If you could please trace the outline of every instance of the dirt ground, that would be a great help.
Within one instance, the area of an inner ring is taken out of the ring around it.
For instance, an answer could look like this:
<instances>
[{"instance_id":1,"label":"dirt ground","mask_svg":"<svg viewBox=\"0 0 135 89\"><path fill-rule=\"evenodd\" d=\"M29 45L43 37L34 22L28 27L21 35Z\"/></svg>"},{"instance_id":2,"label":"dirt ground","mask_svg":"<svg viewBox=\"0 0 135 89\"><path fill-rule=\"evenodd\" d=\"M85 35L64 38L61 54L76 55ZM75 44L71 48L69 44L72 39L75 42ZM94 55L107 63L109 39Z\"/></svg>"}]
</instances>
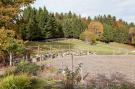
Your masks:
<instances>
[{"instance_id":1,"label":"dirt ground","mask_svg":"<svg viewBox=\"0 0 135 89\"><path fill-rule=\"evenodd\" d=\"M129 80L135 81L135 56L125 56L127 55L121 56L111 56L101 55L103 56L97 55L92 55L88 56L74 56L74 67L78 65L79 63L83 63L83 73L85 74L87 72L91 74L91 75L104 74L108 75L119 72L120 73L126 76L126 78L131 79ZM53 65L58 68L62 68L67 66L71 68L72 63L71 58L71 56L68 56L68 57L53 59L52 61L52 65Z\"/></svg>"},{"instance_id":2,"label":"dirt ground","mask_svg":"<svg viewBox=\"0 0 135 89\"><path fill-rule=\"evenodd\" d=\"M4 71L4 69L0 68L0 76L3 75Z\"/></svg>"}]
</instances>

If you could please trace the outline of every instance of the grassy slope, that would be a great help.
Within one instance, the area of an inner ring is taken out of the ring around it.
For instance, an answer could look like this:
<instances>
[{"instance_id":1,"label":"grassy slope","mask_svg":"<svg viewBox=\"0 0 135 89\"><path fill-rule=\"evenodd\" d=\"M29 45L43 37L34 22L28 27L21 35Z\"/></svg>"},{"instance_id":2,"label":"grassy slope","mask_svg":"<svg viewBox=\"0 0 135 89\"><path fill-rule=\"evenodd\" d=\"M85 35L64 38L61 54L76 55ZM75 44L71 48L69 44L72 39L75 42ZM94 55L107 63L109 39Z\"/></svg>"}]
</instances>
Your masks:
<instances>
[{"instance_id":1,"label":"grassy slope","mask_svg":"<svg viewBox=\"0 0 135 89\"><path fill-rule=\"evenodd\" d=\"M40 45L42 48L44 45L44 50L48 50L47 49L49 50L51 48L52 50L67 49L71 48L72 49L88 50L92 52L96 52L98 54L125 54L129 53L129 55L131 51L135 50L135 48L132 46L124 44L116 43L115 42L107 44L102 42L97 42L97 44L95 45L91 45L83 42L83 41L75 39L69 39L65 40L62 40L50 42L28 42L27 45L30 46L36 46Z\"/></svg>"}]
</instances>

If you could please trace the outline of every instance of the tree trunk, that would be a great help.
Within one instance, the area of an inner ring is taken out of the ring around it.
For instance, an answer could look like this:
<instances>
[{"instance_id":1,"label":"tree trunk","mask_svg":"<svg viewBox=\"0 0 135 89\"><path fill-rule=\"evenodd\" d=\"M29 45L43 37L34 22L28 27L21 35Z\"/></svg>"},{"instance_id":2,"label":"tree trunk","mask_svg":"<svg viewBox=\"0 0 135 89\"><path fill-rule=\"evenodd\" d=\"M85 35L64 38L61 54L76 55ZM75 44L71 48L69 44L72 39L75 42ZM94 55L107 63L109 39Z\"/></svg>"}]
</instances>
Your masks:
<instances>
[{"instance_id":1,"label":"tree trunk","mask_svg":"<svg viewBox=\"0 0 135 89\"><path fill-rule=\"evenodd\" d=\"M12 56L12 52L10 52L10 58L9 56L10 62L10 66L12 66L12 62L13 58Z\"/></svg>"}]
</instances>

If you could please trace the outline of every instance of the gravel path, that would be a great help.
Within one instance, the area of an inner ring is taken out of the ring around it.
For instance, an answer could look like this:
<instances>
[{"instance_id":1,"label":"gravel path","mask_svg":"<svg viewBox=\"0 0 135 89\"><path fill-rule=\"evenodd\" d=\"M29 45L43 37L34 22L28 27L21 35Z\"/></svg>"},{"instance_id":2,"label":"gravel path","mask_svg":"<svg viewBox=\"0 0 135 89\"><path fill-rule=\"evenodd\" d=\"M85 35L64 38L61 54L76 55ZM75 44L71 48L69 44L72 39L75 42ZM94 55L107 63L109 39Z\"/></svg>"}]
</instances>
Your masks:
<instances>
[{"instance_id":1,"label":"gravel path","mask_svg":"<svg viewBox=\"0 0 135 89\"><path fill-rule=\"evenodd\" d=\"M126 77L134 81L135 79L135 56L111 56L101 55L103 56L98 55L98 56L96 55L94 56L75 56L74 59L74 66L76 66L80 63L83 63L83 72L89 72L91 74L110 74L118 72L124 74L122 75L128 76ZM70 67L71 69L71 63L72 63L70 55L69 57L59 58L53 60L52 63L55 66L59 68L62 68L62 63L63 61L63 65L66 66Z\"/></svg>"}]
</instances>

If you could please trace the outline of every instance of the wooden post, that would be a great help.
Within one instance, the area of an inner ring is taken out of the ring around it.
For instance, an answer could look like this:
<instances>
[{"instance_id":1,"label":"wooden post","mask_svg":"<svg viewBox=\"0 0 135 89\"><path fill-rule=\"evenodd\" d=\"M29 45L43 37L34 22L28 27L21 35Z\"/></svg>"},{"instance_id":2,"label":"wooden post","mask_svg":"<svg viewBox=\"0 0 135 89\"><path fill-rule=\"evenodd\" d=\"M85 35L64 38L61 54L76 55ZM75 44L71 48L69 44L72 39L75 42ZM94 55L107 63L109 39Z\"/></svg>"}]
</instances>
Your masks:
<instances>
[{"instance_id":1,"label":"wooden post","mask_svg":"<svg viewBox=\"0 0 135 89\"><path fill-rule=\"evenodd\" d=\"M71 56L72 64L71 62L72 66L71 64L72 68L72 73L74 70L74 62L73 58L74 60L73 55L72 53Z\"/></svg>"},{"instance_id":2,"label":"wooden post","mask_svg":"<svg viewBox=\"0 0 135 89\"><path fill-rule=\"evenodd\" d=\"M128 55L128 51L127 50L126 55Z\"/></svg>"},{"instance_id":3,"label":"wooden post","mask_svg":"<svg viewBox=\"0 0 135 89\"><path fill-rule=\"evenodd\" d=\"M121 53L120 47L119 49L119 53Z\"/></svg>"},{"instance_id":4,"label":"wooden post","mask_svg":"<svg viewBox=\"0 0 135 89\"><path fill-rule=\"evenodd\" d=\"M52 45L50 45L50 49L51 59L53 58L52 49Z\"/></svg>"},{"instance_id":5,"label":"wooden post","mask_svg":"<svg viewBox=\"0 0 135 89\"><path fill-rule=\"evenodd\" d=\"M40 46L38 44L38 57L40 57L40 62L42 60L40 52Z\"/></svg>"},{"instance_id":6,"label":"wooden post","mask_svg":"<svg viewBox=\"0 0 135 89\"><path fill-rule=\"evenodd\" d=\"M50 52L52 52L52 46L50 44Z\"/></svg>"},{"instance_id":7,"label":"wooden post","mask_svg":"<svg viewBox=\"0 0 135 89\"><path fill-rule=\"evenodd\" d=\"M40 54L40 61L42 61L42 54Z\"/></svg>"},{"instance_id":8,"label":"wooden post","mask_svg":"<svg viewBox=\"0 0 135 89\"><path fill-rule=\"evenodd\" d=\"M38 55L40 55L40 48L38 44Z\"/></svg>"},{"instance_id":9,"label":"wooden post","mask_svg":"<svg viewBox=\"0 0 135 89\"><path fill-rule=\"evenodd\" d=\"M115 50L113 50L113 55L115 55Z\"/></svg>"},{"instance_id":10,"label":"wooden post","mask_svg":"<svg viewBox=\"0 0 135 89\"><path fill-rule=\"evenodd\" d=\"M64 65L62 61L61 66L62 70L64 70Z\"/></svg>"},{"instance_id":11,"label":"wooden post","mask_svg":"<svg viewBox=\"0 0 135 89\"><path fill-rule=\"evenodd\" d=\"M72 64L72 87L71 85L72 89L74 85L73 81L74 83L73 77L74 67L73 54L71 54Z\"/></svg>"},{"instance_id":12,"label":"wooden post","mask_svg":"<svg viewBox=\"0 0 135 89\"><path fill-rule=\"evenodd\" d=\"M26 53L26 59L28 62L28 57Z\"/></svg>"},{"instance_id":13,"label":"wooden post","mask_svg":"<svg viewBox=\"0 0 135 89\"><path fill-rule=\"evenodd\" d=\"M61 50L61 46L59 44L59 52Z\"/></svg>"},{"instance_id":14,"label":"wooden post","mask_svg":"<svg viewBox=\"0 0 135 89\"><path fill-rule=\"evenodd\" d=\"M69 46L69 53L71 53L70 47L70 43Z\"/></svg>"}]
</instances>

